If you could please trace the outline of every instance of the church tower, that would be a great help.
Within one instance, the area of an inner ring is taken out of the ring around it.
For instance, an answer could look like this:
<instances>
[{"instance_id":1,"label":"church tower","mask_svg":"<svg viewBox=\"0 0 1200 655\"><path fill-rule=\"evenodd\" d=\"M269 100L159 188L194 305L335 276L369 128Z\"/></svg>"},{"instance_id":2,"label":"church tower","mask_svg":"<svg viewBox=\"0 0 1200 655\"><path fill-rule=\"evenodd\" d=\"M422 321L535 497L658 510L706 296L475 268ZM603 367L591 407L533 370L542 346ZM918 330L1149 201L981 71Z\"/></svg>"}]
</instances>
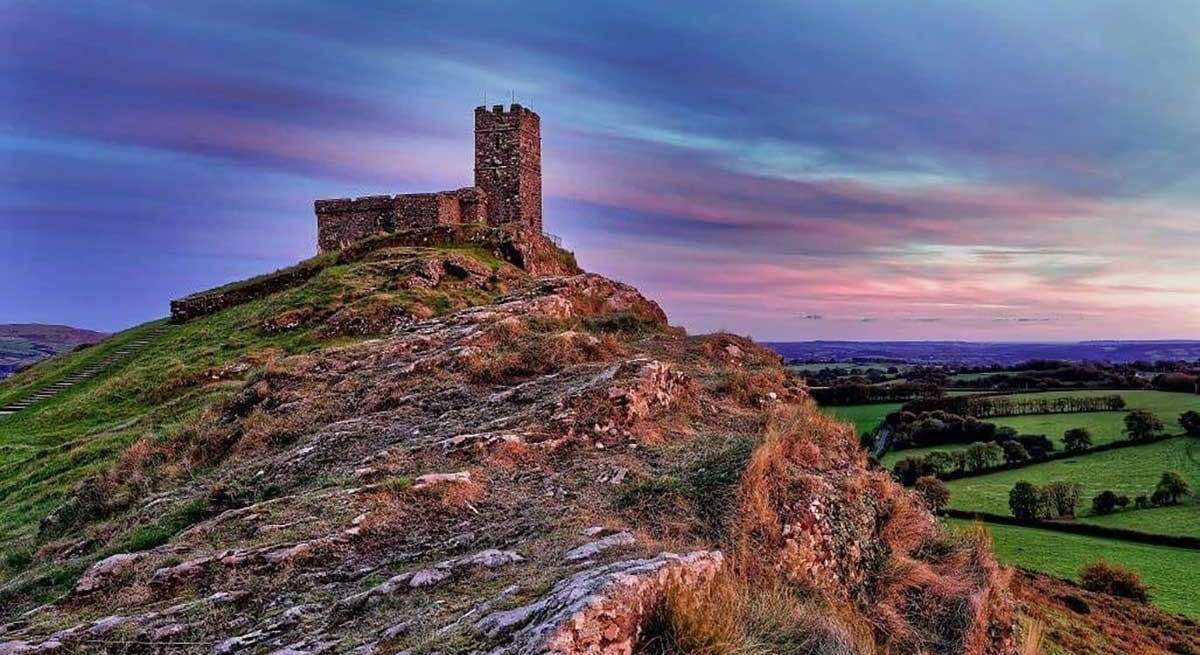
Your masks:
<instances>
[{"instance_id":1,"label":"church tower","mask_svg":"<svg viewBox=\"0 0 1200 655\"><path fill-rule=\"evenodd\" d=\"M486 194L487 222L492 225L520 222L540 232L542 228L542 199L540 141L540 119L537 113L513 103L507 112L502 104L489 109L483 106L475 108L475 185Z\"/></svg>"}]
</instances>

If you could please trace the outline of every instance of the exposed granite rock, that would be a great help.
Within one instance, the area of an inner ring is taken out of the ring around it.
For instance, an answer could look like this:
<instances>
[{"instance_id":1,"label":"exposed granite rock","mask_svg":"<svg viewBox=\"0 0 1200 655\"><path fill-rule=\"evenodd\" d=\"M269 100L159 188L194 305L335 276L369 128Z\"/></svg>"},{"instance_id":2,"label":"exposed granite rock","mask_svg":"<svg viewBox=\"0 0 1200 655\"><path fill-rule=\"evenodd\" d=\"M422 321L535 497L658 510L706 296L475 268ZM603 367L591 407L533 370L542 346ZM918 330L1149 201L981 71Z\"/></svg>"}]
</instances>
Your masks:
<instances>
[{"instance_id":1,"label":"exposed granite rock","mask_svg":"<svg viewBox=\"0 0 1200 655\"><path fill-rule=\"evenodd\" d=\"M490 613L475 624L477 630L492 639L504 638L508 641L492 653L530 655L545 653L562 654L631 655L642 626L661 598L671 579L687 584L693 584L714 574L721 564L721 553L713 551L700 551L683 556L664 552L655 558L622 561L582 571L556 584L547 595L535 602L518 608Z\"/></svg>"}]
</instances>

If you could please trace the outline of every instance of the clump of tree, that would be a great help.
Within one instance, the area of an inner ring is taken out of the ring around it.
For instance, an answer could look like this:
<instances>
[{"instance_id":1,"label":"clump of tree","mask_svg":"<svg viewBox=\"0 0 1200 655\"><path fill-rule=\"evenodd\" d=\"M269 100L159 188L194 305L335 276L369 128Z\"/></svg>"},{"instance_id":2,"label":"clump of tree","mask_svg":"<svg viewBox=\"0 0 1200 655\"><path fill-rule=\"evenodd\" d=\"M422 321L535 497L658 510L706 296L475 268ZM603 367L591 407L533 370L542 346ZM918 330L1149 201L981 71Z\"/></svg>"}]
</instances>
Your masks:
<instances>
[{"instance_id":1,"label":"clump of tree","mask_svg":"<svg viewBox=\"0 0 1200 655\"><path fill-rule=\"evenodd\" d=\"M946 484L936 477L931 475L919 477L915 484L915 490L925 502L930 511L938 513L948 505L950 498L950 492Z\"/></svg>"},{"instance_id":2,"label":"clump of tree","mask_svg":"<svg viewBox=\"0 0 1200 655\"><path fill-rule=\"evenodd\" d=\"M1198 376L1183 372L1174 372L1155 376L1152 382L1152 387L1159 390L1176 392L1191 393L1200 393L1200 376Z\"/></svg>"},{"instance_id":3,"label":"clump of tree","mask_svg":"<svg viewBox=\"0 0 1200 655\"><path fill-rule=\"evenodd\" d=\"M1027 481L1018 481L1009 492L1009 506L1011 514L1017 519L1033 519L1038 517L1041 504L1041 494L1037 486Z\"/></svg>"},{"instance_id":4,"label":"clump of tree","mask_svg":"<svg viewBox=\"0 0 1200 655\"><path fill-rule=\"evenodd\" d=\"M883 426L891 430L894 449L992 441L997 429L995 425L976 419L942 411L934 411L917 414L901 411L892 413L885 417Z\"/></svg>"},{"instance_id":5,"label":"clump of tree","mask_svg":"<svg viewBox=\"0 0 1200 655\"><path fill-rule=\"evenodd\" d=\"M1009 498L1010 511L1014 517L1022 519L1038 519L1047 520L1067 518L1074 518L1079 501L1082 487L1076 482L1056 481L1040 487L1026 481L1018 481L1010 491Z\"/></svg>"},{"instance_id":6,"label":"clump of tree","mask_svg":"<svg viewBox=\"0 0 1200 655\"><path fill-rule=\"evenodd\" d=\"M1018 435L1013 438L1024 447L1032 460L1041 460L1046 458L1055 451L1055 443L1044 435L1027 435ZM1002 439L1001 443L1007 442Z\"/></svg>"},{"instance_id":7,"label":"clump of tree","mask_svg":"<svg viewBox=\"0 0 1200 655\"><path fill-rule=\"evenodd\" d=\"M1002 444L1003 455L1006 463L1012 465L1028 461L1030 457L1028 450L1019 441L1013 440L1006 440Z\"/></svg>"},{"instance_id":8,"label":"clump of tree","mask_svg":"<svg viewBox=\"0 0 1200 655\"><path fill-rule=\"evenodd\" d=\"M1067 452L1081 452L1086 450L1091 447L1093 442L1090 431L1085 428L1079 427L1065 431L1063 437L1063 442Z\"/></svg>"},{"instance_id":9,"label":"clump of tree","mask_svg":"<svg viewBox=\"0 0 1200 655\"><path fill-rule=\"evenodd\" d=\"M1113 411L1123 409L1126 404L1124 398L1117 394L1099 396L1059 396L1055 397L1029 396L966 396L964 414L982 418L1040 414L1092 412L1097 411Z\"/></svg>"},{"instance_id":10,"label":"clump of tree","mask_svg":"<svg viewBox=\"0 0 1200 655\"><path fill-rule=\"evenodd\" d=\"M1149 588L1141 580L1137 573L1130 569L1100 560L1084 566L1079 573L1081 586L1090 591L1145 602L1149 597Z\"/></svg>"},{"instance_id":11,"label":"clump of tree","mask_svg":"<svg viewBox=\"0 0 1200 655\"><path fill-rule=\"evenodd\" d=\"M1110 490L1104 490L1093 498L1092 503L1092 509L1094 514L1099 515L1104 515L1113 513L1118 509L1123 509L1130 504L1130 499L1126 496L1117 494Z\"/></svg>"},{"instance_id":12,"label":"clump of tree","mask_svg":"<svg viewBox=\"0 0 1200 655\"><path fill-rule=\"evenodd\" d=\"M1124 419L1124 432L1131 441L1150 441L1163 431L1165 426L1159 418L1148 410L1139 409L1129 412Z\"/></svg>"},{"instance_id":13,"label":"clump of tree","mask_svg":"<svg viewBox=\"0 0 1200 655\"><path fill-rule=\"evenodd\" d=\"M1163 473L1150 496L1139 495L1132 502L1134 509L1147 509L1155 507L1162 507L1176 504L1192 492L1189 484L1180 473L1173 471L1168 471ZM1125 508L1131 504L1130 500L1127 496L1119 495L1110 490L1105 490L1092 499L1092 510L1094 514L1103 515Z\"/></svg>"},{"instance_id":14,"label":"clump of tree","mask_svg":"<svg viewBox=\"0 0 1200 655\"><path fill-rule=\"evenodd\" d=\"M1189 410L1182 413L1178 419L1178 423L1188 436L1200 436L1200 412Z\"/></svg>"},{"instance_id":15,"label":"clump of tree","mask_svg":"<svg viewBox=\"0 0 1200 655\"><path fill-rule=\"evenodd\" d=\"M927 476L936 476L938 472L927 462L926 458L918 457L909 457L898 460L893 466L892 472L898 481L907 486L913 485L919 478Z\"/></svg>"},{"instance_id":16,"label":"clump of tree","mask_svg":"<svg viewBox=\"0 0 1200 655\"><path fill-rule=\"evenodd\" d=\"M1180 473L1173 471L1168 471L1163 473L1150 499L1152 505L1157 506L1173 505L1178 503L1181 497L1185 497L1191 493L1190 486Z\"/></svg>"},{"instance_id":17,"label":"clump of tree","mask_svg":"<svg viewBox=\"0 0 1200 655\"><path fill-rule=\"evenodd\" d=\"M929 475L937 476L955 473L981 473L1002 464L1017 465L1025 462L1045 460L1055 449L1054 443L1044 435L1018 435L1010 427L996 430L994 441L977 441L962 449L948 452L939 450L933 451L922 457L907 457L897 461L893 468L893 475L905 485L913 485L919 477Z\"/></svg>"}]
</instances>

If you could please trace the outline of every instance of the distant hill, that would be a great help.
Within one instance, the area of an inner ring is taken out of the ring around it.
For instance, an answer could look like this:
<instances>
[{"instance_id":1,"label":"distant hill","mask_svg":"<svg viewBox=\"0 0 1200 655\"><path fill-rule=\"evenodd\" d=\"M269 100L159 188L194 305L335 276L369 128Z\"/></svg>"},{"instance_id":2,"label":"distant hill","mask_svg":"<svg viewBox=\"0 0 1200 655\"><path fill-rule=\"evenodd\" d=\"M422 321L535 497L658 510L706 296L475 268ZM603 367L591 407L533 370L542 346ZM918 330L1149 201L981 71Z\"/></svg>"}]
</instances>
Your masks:
<instances>
[{"instance_id":1,"label":"distant hill","mask_svg":"<svg viewBox=\"0 0 1200 655\"><path fill-rule=\"evenodd\" d=\"M0 379L5 378L13 372L46 357L62 352L71 350L82 344L90 344L98 342L107 336L103 333L61 325L33 324L0 324Z\"/></svg>"},{"instance_id":2,"label":"distant hill","mask_svg":"<svg viewBox=\"0 0 1200 655\"><path fill-rule=\"evenodd\" d=\"M1121 363L1164 360L1200 360L1200 341L1113 341L1054 342L990 342L934 341L857 342L841 341L774 342L765 344L789 360L809 362L886 361L915 364L980 365L1009 365L1035 359Z\"/></svg>"}]
</instances>

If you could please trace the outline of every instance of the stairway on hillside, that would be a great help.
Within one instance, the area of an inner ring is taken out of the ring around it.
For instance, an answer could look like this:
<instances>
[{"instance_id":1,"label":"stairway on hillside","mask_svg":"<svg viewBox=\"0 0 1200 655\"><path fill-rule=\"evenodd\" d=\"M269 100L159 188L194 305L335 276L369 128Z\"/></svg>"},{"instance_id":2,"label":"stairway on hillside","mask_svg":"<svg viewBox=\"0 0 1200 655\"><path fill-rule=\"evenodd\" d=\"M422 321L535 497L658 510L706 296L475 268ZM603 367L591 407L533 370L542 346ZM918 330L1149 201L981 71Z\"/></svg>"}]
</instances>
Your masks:
<instances>
[{"instance_id":1,"label":"stairway on hillside","mask_svg":"<svg viewBox=\"0 0 1200 655\"><path fill-rule=\"evenodd\" d=\"M139 338L130 342L92 363L66 377L36 391L13 403L0 408L0 416L4 416L14 414L30 406L51 398L79 384L89 380L117 364L133 356L170 329L170 324L163 323L150 330Z\"/></svg>"}]
</instances>

